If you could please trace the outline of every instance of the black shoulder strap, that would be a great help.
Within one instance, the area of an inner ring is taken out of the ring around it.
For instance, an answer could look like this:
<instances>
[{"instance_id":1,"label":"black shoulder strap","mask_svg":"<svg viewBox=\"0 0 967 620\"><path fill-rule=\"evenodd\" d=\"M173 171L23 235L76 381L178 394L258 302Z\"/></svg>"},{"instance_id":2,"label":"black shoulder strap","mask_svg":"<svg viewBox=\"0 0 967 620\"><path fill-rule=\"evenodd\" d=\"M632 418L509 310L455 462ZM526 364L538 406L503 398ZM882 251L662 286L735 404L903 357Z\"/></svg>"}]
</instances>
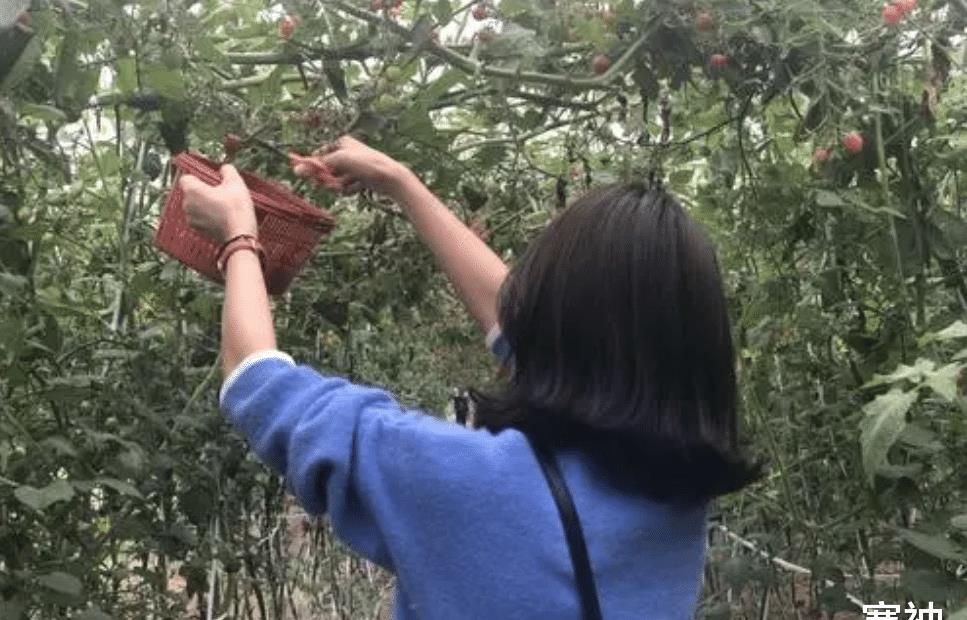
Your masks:
<instances>
[{"instance_id":1,"label":"black shoulder strap","mask_svg":"<svg viewBox=\"0 0 967 620\"><path fill-rule=\"evenodd\" d=\"M567 544L569 549L583 611L583 620L602 620L599 601L584 536L573 500L553 454L538 443L528 438L532 449L540 465L551 491L563 524Z\"/></svg>"}]
</instances>

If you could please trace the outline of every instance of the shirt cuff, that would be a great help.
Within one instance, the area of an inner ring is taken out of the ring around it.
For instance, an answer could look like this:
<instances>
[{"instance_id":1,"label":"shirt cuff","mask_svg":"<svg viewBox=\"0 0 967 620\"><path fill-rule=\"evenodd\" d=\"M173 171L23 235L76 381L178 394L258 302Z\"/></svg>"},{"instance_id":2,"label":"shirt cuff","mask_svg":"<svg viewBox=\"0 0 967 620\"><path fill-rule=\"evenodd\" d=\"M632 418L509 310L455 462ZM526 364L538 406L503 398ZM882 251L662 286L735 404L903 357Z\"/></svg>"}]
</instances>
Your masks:
<instances>
[{"instance_id":1,"label":"shirt cuff","mask_svg":"<svg viewBox=\"0 0 967 620\"><path fill-rule=\"evenodd\" d=\"M227 392L231 387L241 376L245 371L260 362L271 359L283 361L295 366L295 362L291 356L278 350L262 350L250 354L232 371L222 384L219 395L219 402L220 406L224 402L224 398Z\"/></svg>"}]
</instances>

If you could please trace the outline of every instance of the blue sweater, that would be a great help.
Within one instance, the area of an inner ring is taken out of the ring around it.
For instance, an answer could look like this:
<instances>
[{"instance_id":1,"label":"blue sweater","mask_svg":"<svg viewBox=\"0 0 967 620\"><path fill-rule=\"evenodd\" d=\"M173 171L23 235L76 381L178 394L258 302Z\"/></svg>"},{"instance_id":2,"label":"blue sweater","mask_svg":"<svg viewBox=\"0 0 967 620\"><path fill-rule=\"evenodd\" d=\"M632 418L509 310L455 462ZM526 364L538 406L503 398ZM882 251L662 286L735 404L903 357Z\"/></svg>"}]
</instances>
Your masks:
<instances>
[{"instance_id":1,"label":"blue sweater","mask_svg":"<svg viewBox=\"0 0 967 620\"><path fill-rule=\"evenodd\" d=\"M580 608L563 529L547 484L523 434L511 429L497 434L469 429L414 411L405 411L389 393L295 365L287 356L272 352L251 356L226 382L222 392L222 410L245 436L260 459L286 477L288 486L309 514L328 514L336 535L356 552L398 576L394 618L404 620L578 619ZM619 493L595 479L580 453L558 453L559 462L574 499L586 537L605 619L684 620L692 616L699 592L705 552L705 506L683 509ZM506 347L498 340L493 349L504 358Z\"/></svg>"}]
</instances>

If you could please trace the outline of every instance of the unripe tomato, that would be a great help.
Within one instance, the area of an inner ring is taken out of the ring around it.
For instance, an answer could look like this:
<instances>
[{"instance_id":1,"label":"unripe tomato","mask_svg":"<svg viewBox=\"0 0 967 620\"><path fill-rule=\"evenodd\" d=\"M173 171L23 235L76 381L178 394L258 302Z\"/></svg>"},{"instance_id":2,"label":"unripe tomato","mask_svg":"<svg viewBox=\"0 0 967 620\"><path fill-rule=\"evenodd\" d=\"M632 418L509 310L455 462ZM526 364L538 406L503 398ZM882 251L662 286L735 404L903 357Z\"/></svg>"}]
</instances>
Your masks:
<instances>
[{"instance_id":1,"label":"unripe tomato","mask_svg":"<svg viewBox=\"0 0 967 620\"><path fill-rule=\"evenodd\" d=\"M387 93L383 93L376 101L376 108L380 111L389 111L395 109L398 104L398 100L393 96Z\"/></svg>"}]
</instances>

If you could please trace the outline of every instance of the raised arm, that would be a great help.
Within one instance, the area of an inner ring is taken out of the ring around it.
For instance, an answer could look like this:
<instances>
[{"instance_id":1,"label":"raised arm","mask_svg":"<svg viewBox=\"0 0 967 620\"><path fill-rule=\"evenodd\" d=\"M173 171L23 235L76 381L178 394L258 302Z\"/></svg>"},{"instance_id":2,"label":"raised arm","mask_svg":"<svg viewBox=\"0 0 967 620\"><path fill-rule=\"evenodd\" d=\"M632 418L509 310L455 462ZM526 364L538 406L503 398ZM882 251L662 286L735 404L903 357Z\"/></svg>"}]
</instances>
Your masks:
<instances>
[{"instance_id":1,"label":"raised arm","mask_svg":"<svg viewBox=\"0 0 967 620\"><path fill-rule=\"evenodd\" d=\"M463 302L484 333L488 332L497 322L497 298L499 289L508 271L507 267L499 257L437 198L411 171L404 169L397 193L393 196L401 206L421 238L432 252L454 286Z\"/></svg>"},{"instance_id":2,"label":"raised arm","mask_svg":"<svg viewBox=\"0 0 967 620\"><path fill-rule=\"evenodd\" d=\"M222 342L225 377L219 400L222 412L243 435L260 459L286 478L288 487L310 515L327 513L337 537L357 552L391 571L398 561L413 566L425 563L425 557L439 557L440 524L449 522L454 507L473 505L480 495L467 476L485 472L484 485L493 486L532 462L519 434L505 433L498 437L484 430L473 431L418 412L408 412L386 391L319 374L277 350L270 307L258 254L249 246L243 246L226 258ZM247 187L231 165L221 167L222 183L212 187L189 175L181 178L189 224L220 243L257 232L255 213Z\"/></svg>"},{"instance_id":3,"label":"raised arm","mask_svg":"<svg viewBox=\"0 0 967 620\"><path fill-rule=\"evenodd\" d=\"M497 322L497 294L508 270L502 260L434 195L406 166L350 137L342 137L330 151L316 158L334 174L330 187L350 192L364 187L382 193L398 202L420 237L434 255L471 315L486 334ZM313 173L311 164L303 163L295 166L297 174L309 175Z\"/></svg>"},{"instance_id":4,"label":"raised arm","mask_svg":"<svg viewBox=\"0 0 967 620\"><path fill-rule=\"evenodd\" d=\"M225 297L222 315L222 333L221 346L223 375L228 376L247 358L254 353L276 349L276 342L270 307L260 264L257 254L247 251L239 251L229 255L225 275ZM185 196L187 217L190 224L220 244L242 234L257 236L257 223L251 196L234 166L226 165L221 168L222 181L219 186L210 186L195 177L186 175L181 178L180 184Z\"/></svg>"}]
</instances>

